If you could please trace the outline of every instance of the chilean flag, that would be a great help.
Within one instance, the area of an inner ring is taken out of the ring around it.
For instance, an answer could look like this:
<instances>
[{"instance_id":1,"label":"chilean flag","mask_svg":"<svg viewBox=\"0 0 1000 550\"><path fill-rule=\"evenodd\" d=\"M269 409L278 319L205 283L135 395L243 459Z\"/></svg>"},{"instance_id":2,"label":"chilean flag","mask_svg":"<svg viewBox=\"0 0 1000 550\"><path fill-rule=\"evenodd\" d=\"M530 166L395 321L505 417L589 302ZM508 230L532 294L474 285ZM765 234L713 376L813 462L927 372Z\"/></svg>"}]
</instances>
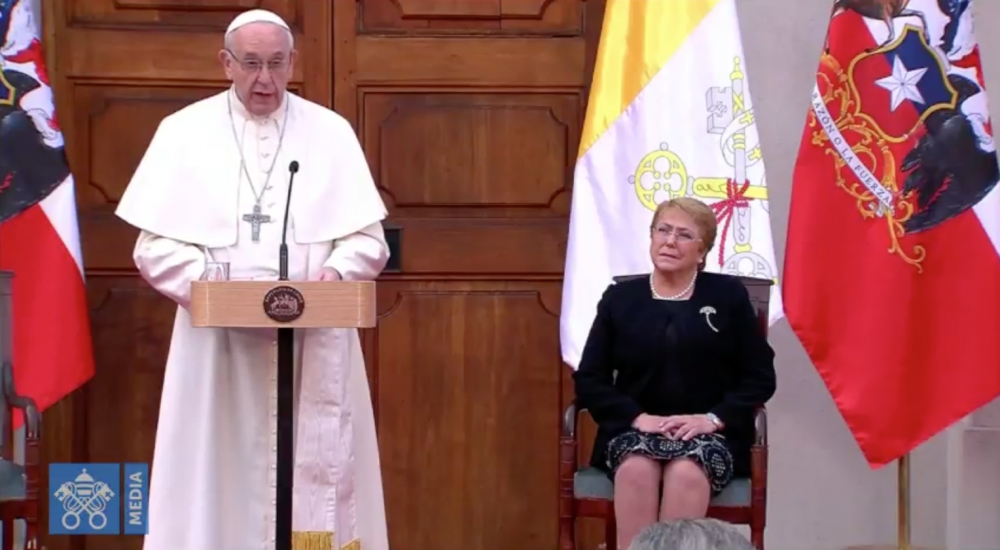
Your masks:
<instances>
[{"instance_id":1,"label":"chilean flag","mask_svg":"<svg viewBox=\"0 0 1000 550\"><path fill-rule=\"evenodd\" d=\"M73 180L66 159L63 137L56 121L53 94L45 68L39 36L39 17L30 0L0 0L0 112L0 269L13 271L13 366L17 392L34 399L40 410L45 409L83 384L95 374Z\"/></svg>"},{"instance_id":2,"label":"chilean flag","mask_svg":"<svg viewBox=\"0 0 1000 550\"><path fill-rule=\"evenodd\" d=\"M972 0L913 0L888 24L847 7L833 13L795 168L784 272L783 295L787 319L809 355L870 465L880 468L1000 395L1000 193L997 154L992 135L978 49L972 30Z\"/></svg>"}]
</instances>

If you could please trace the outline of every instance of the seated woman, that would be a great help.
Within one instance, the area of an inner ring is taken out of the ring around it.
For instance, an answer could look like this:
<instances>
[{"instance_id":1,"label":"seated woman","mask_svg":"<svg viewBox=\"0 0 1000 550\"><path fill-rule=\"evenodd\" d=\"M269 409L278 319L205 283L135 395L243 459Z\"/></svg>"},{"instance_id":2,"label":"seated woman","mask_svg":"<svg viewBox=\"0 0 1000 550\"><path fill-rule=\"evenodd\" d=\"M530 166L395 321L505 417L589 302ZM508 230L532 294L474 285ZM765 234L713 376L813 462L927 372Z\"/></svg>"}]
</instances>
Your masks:
<instances>
[{"instance_id":1,"label":"seated woman","mask_svg":"<svg viewBox=\"0 0 1000 550\"><path fill-rule=\"evenodd\" d=\"M607 471L614 481L614 502L620 545L624 549L643 528L660 520L704 517L711 497L719 493L735 476L749 476L755 409L770 399L775 391L774 353L763 333L745 287L736 277L700 271L718 233L716 219L710 207L694 199L680 198L661 203L652 218L650 255L655 268L651 274L609 286L600 300L595 319L574 378L579 406L588 410L599 426L591 464Z\"/></svg>"}]
</instances>

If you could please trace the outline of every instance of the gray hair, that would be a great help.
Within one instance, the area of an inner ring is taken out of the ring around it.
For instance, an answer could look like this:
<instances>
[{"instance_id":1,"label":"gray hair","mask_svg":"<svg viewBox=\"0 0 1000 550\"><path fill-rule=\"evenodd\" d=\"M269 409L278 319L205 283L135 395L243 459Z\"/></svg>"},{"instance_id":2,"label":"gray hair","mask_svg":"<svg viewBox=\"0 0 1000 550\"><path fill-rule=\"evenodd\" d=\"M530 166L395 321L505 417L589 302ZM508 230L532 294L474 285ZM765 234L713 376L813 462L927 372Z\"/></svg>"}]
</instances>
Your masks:
<instances>
[{"instance_id":1,"label":"gray hair","mask_svg":"<svg viewBox=\"0 0 1000 550\"><path fill-rule=\"evenodd\" d=\"M642 531L630 544L629 550L755 550L748 540L731 525L712 519L697 519L693 520L679 520L654 524Z\"/></svg>"},{"instance_id":2,"label":"gray hair","mask_svg":"<svg viewBox=\"0 0 1000 550\"><path fill-rule=\"evenodd\" d=\"M289 29L268 21L258 21L250 24L254 24L258 23L278 26L280 28L284 31L288 39L289 45L289 50L294 49L294 38L293 34ZM239 27L226 34L224 38L224 48L232 52L234 49L234 35L243 27Z\"/></svg>"}]
</instances>

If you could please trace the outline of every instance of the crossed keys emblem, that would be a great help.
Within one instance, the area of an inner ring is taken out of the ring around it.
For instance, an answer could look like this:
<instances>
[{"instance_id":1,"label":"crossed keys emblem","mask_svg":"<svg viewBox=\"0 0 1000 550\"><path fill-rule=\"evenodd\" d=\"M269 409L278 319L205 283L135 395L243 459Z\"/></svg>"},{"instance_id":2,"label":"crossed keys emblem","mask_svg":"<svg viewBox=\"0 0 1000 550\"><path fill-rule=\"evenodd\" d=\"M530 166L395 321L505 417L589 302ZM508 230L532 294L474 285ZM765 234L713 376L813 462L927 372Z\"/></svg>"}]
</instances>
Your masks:
<instances>
[{"instance_id":1,"label":"crossed keys emblem","mask_svg":"<svg viewBox=\"0 0 1000 550\"><path fill-rule=\"evenodd\" d=\"M95 481L84 469L74 480L63 483L54 493L55 498L62 503L64 511L62 522L63 527L69 530L75 530L80 526L82 514L87 514L90 527L96 530L102 529L106 526L108 519L105 513L108 503L115 495L107 483L100 481Z\"/></svg>"}]
</instances>

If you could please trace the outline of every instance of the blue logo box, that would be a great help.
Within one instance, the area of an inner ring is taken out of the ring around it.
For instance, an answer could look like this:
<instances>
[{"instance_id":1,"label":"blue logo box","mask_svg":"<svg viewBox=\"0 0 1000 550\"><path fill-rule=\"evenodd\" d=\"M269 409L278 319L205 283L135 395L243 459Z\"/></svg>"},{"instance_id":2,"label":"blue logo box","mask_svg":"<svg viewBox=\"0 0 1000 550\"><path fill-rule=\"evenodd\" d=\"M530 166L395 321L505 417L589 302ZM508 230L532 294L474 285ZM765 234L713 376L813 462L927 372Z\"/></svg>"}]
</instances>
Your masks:
<instances>
[{"instance_id":1,"label":"blue logo box","mask_svg":"<svg viewBox=\"0 0 1000 550\"><path fill-rule=\"evenodd\" d=\"M149 468L147 464L135 463L118 464L114 463L51 463L49 467L49 533L53 535L118 535L122 533L122 516L124 507L125 519L124 534L148 534L148 504ZM124 472L124 484L122 478Z\"/></svg>"}]
</instances>

